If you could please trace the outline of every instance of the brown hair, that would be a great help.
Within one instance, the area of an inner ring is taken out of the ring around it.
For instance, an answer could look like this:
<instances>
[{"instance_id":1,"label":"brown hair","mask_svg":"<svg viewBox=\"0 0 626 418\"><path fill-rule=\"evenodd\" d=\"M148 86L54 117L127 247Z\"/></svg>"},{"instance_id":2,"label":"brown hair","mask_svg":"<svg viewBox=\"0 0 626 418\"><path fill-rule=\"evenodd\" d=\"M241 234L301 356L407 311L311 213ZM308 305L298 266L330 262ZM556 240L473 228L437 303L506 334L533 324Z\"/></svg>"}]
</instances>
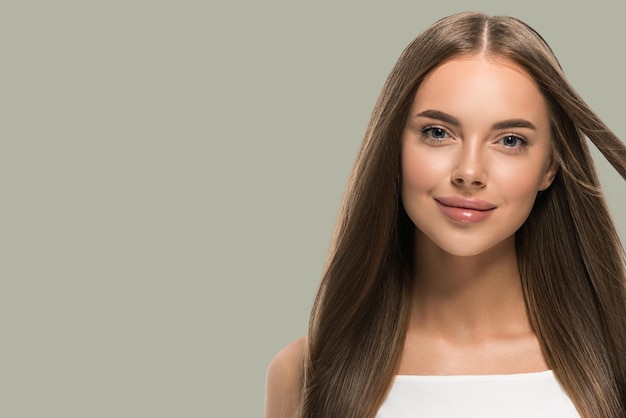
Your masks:
<instances>
[{"instance_id":1,"label":"brown hair","mask_svg":"<svg viewBox=\"0 0 626 418\"><path fill-rule=\"evenodd\" d=\"M550 188L540 194L528 219L516 234L517 253L528 312L547 362L583 417L626 417L626 280L624 251L608 212L585 138L589 138L622 176L626 179L626 147L588 107L569 84L549 46L534 30L519 20L508 17L492 17L476 13L462 13L439 20L415 39L404 51L387 79L373 112L347 188L325 271L312 313L305 360L299 416L308 418L373 417L383 401L397 369L407 328L412 287L413 227L400 202L400 136L415 92L426 75L444 61L459 55L483 53L508 59L525 69L536 82L548 103L551 114L553 146L560 168Z\"/></svg>"}]
</instances>

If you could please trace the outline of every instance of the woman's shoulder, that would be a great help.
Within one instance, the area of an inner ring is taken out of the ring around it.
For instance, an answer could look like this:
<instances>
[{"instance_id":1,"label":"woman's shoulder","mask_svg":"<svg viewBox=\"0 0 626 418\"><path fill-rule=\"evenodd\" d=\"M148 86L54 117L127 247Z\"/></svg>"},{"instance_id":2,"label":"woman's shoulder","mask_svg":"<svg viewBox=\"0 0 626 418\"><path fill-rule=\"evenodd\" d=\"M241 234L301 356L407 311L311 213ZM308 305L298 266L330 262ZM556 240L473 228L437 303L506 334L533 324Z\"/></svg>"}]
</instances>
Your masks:
<instances>
[{"instance_id":1,"label":"woman's shoulder","mask_svg":"<svg viewBox=\"0 0 626 418\"><path fill-rule=\"evenodd\" d=\"M306 343L306 337L301 337L288 345L277 353L271 361L267 370L266 379L265 402L265 418L283 418L292 417L295 415L298 403L298 397L301 384L302 366Z\"/></svg>"},{"instance_id":2,"label":"woman's shoulder","mask_svg":"<svg viewBox=\"0 0 626 418\"><path fill-rule=\"evenodd\" d=\"M286 379L284 378L297 379L299 382L307 337L301 337L291 343L279 351L270 362L267 372L268 380L277 378L281 382Z\"/></svg>"}]
</instances>

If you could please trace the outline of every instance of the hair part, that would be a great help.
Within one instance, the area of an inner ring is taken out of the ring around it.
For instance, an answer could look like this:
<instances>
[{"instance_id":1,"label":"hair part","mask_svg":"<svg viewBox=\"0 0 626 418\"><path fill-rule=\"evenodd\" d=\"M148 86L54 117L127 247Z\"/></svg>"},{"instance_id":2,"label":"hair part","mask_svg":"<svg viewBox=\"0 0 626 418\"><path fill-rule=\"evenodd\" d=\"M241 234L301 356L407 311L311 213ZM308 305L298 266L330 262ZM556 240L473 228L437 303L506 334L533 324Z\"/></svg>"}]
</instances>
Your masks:
<instances>
[{"instance_id":1,"label":"hair part","mask_svg":"<svg viewBox=\"0 0 626 418\"><path fill-rule=\"evenodd\" d=\"M560 166L552 185L540 195L527 221L516 234L517 254L527 308L546 360L582 416L623 417L626 411L626 280L624 251L607 209L585 137L589 138L622 176L626 178L626 146L600 121L569 84L549 46L538 33L522 22L510 17L491 17L477 13L462 13L439 20L407 46L389 75L374 108L343 201L325 270L312 312L304 368L299 417L373 417L386 396L399 363L408 324L413 283L413 226L400 202L400 137L416 90L427 75L445 61L461 55L483 54L509 60L523 68L536 82L550 107L555 162Z\"/></svg>"}]
</instances>

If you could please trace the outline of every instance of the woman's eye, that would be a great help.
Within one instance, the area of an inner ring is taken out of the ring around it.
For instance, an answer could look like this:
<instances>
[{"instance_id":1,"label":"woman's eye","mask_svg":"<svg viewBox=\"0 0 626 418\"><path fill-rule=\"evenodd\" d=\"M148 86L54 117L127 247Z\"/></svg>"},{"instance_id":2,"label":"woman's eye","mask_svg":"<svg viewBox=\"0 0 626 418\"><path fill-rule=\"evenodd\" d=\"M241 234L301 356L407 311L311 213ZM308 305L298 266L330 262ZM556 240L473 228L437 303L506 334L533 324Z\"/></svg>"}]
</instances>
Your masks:
<instances>
[{"instance_id":1,"label":"woman's eye","mask_svg":"<svg viewBox=\"0 0 626 418\"><path fill-rule=\"evenodd\" d=\"M430 127L423 130L424 133L431 138L436 139L445 139L448 135L446 131L444 129L436 127Z\"/></svg>"},{"instance_id":2,"label":"woman's eye","mask_svg":"<svg viewBox=\"0 0 626 418\"><path fill-rule=\"evenodd\" d=\"M506 147L511 148L515 148L526 144L525 140L519 137L512 135L508 135L503 138L502 138L500 142Z\"/></svg>"}]
</instances>

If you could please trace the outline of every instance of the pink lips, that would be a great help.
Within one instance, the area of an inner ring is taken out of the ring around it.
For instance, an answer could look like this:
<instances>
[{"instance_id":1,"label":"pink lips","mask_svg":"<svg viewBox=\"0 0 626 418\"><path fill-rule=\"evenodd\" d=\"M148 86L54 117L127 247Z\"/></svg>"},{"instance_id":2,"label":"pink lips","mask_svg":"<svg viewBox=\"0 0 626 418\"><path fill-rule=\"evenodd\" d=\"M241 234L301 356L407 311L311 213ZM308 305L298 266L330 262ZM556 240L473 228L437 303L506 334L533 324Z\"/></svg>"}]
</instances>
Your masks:
<instances>
[{"instance_id":1,"label":"pink lips","mask_svg":"<svg viewBox=\"0 0 626 418\"><path fill-rule=\"evenodd\" d=\"M453 196L454 197L442 197L434 199L443 213L454 221L461 223L474 223L483 221L491 215L496 207L496 205L486 201L478 199Z\"/></svg>"}]
</instances>

